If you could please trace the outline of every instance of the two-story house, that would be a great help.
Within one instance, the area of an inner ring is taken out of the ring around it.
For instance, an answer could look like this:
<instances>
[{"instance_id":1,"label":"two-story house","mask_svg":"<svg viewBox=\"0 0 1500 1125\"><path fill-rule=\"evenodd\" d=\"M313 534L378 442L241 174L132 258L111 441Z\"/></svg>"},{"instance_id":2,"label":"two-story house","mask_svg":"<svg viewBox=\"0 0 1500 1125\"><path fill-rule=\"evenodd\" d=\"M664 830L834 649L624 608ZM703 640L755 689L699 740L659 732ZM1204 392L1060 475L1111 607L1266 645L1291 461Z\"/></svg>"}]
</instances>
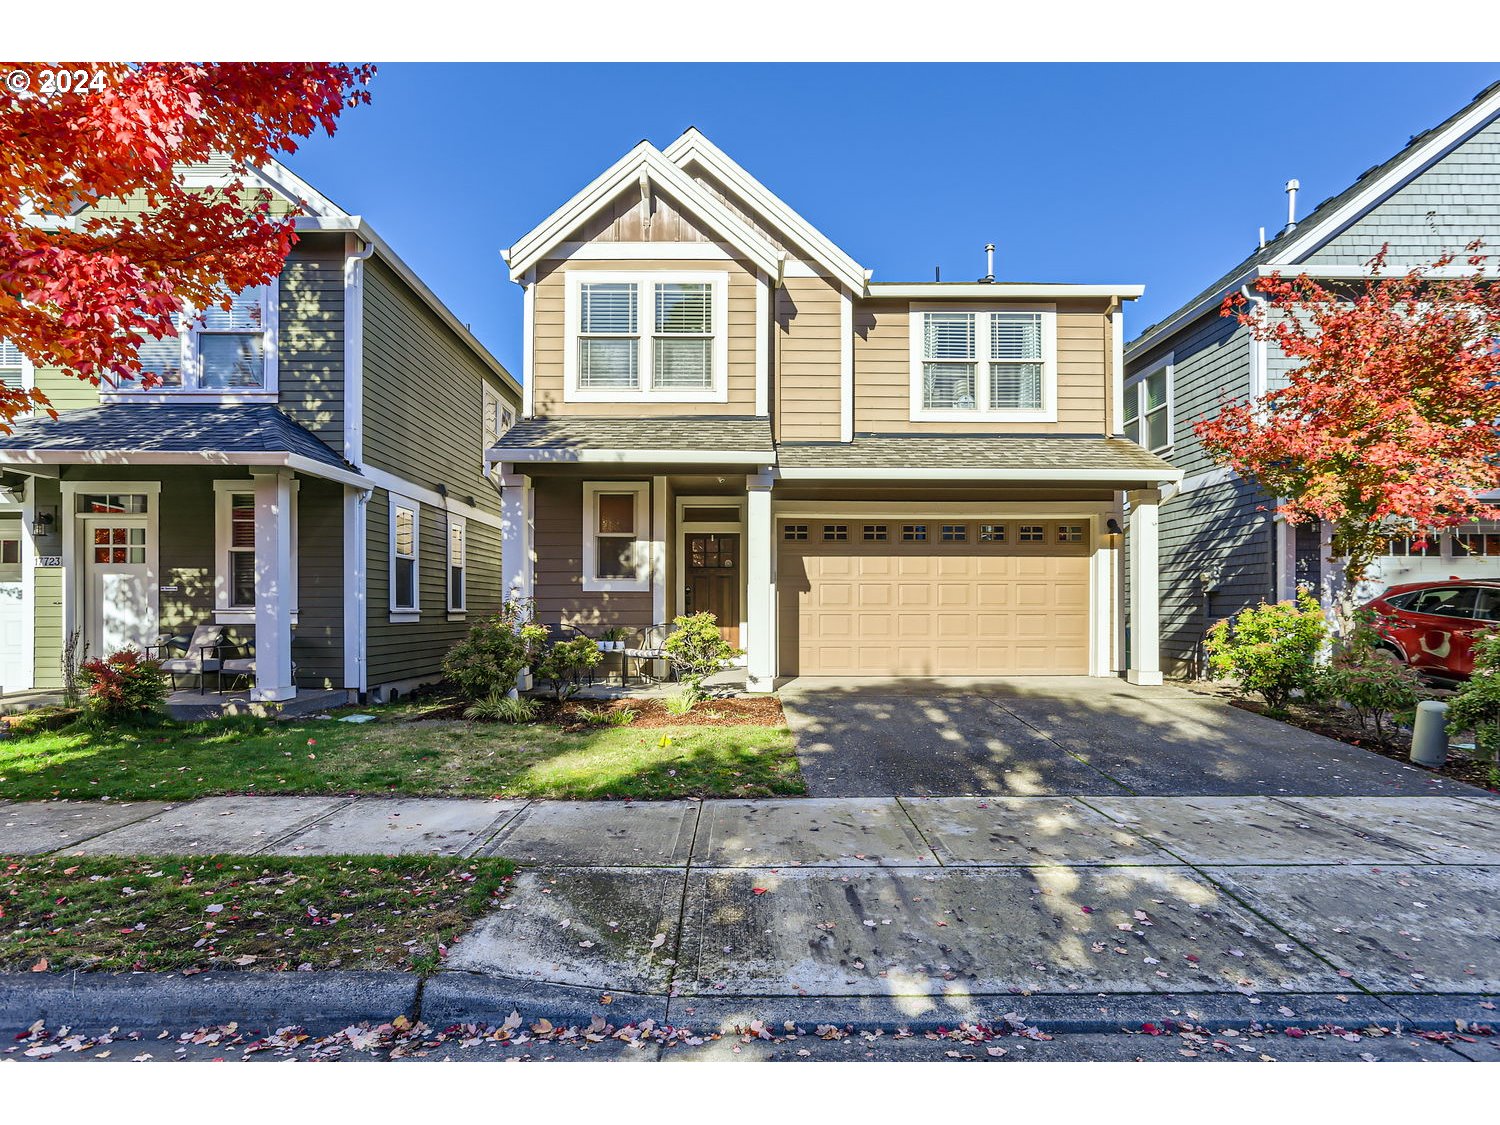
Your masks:
<instances>
[{"instance_id":1,"label":"two-story house","mask_svg":"<svg viewBox=\"0 0 1500 1125\"><path fill-rule=\"evenodd\" d=\"M1274 343L1254 340L1249 330L1219 313L1225 295L1237 290L1256 300L1255 280L1268 274L1309 275L1332 287L1357 285L1369 275L1368 261L1386 245L1388 275L1431 263L1445 253L1459 252L1453 271L1470 272L1463 247L1480 238L1491 256L1500 250L1500 84L1495 84L1438 126L1412 138L1405 148L1287 227L1191 300L1141 334L1126 349L1125 407L1127 434L1183 471L1186 477L1162 507L1160 587L1163 667L1174 676L1202 673L1202 637L1213 622L1263 600L1289 599L1300 584L1316 589L1327 607L1336 600L1339 568L1329 565L1328 531L1315 525L1290 526L1276 514L1276 501L1208 458L1194 434L1193 423L1216 414L1221 400L1255 398L1283 383L1293 364ZM1500 518L1460 529L1395 536L1360 591L1371 597L1394 583L1462 578L1500 578L1500 524Z\"/></svg>"},{"instance_id":2,"label":"two-story house","mask_svg":"<svg viewBox=\"0 0 1500 1125\"><path fill-rule=\"evenodd\" d=\"M1120 616L1122 549L1155 590L1157 496L1181 472L1124 437L1122 305L1140 295L1140 286L1027 283L882 283L695 129L663 150L641 142L506 252L511 279L524 287L523 417L488 453L499 470L508 531L503 581L514 595L532 598L544 623L639 629L687 612L710 611L745 656L751 690L768 690L777 677L1012 674L1113 675L1127 666ZM1131 620L1131 679L1157 683L1155 602L1138 598Z\"/></svg>"},{"instance_id":3,"label":"two-story house","mask_svg":"<svg viewBox=\"0 0 1500 1125\"><path fill-rule=\"evenodd\" d=\"M521 391L510 375L360 216L348 214L278 164L252 172L282 211L300 204L297 241L276 283L234 296L233 307L181 317L179 336L148 344L142 356L161 384L94 387L60 370L33 370L12 346L0 344L0 377L45 390L61 417L24 419L0 443L0 688L6 696L58 687L64 645L74 636L95 656L216 625L252 664L249 698L284 708L302 692L303 706L370 694L380 699L438 675L441 658L474 618L499 605L502 522L499 493L483 453L515 418ZM181 171L195 185L221 183L226 169L208 164Z\"/></svg>"}]
</instances>

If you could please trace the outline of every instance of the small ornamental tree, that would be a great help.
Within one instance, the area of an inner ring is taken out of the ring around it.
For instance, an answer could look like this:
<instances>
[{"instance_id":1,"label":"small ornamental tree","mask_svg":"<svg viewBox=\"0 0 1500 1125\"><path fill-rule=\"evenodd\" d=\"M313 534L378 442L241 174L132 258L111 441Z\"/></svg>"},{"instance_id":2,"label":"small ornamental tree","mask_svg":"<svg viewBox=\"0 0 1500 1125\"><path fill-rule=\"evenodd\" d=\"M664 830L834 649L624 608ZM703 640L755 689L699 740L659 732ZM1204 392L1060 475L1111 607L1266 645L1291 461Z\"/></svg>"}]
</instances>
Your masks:
<instances>
[{"instance_id":1,"label":"small ornamental tree","mask_svg":"<svg viewBox=\"0 0 1500 1125\"><path fill-rule=\"evenodd\" d=\"M1500 484L1500 348L1500 287L1491 283L1478 242L1469 244L1462 276L1451 275L1456 258L1448 256L1399 276L1382 276L1386 248L1370 261L1371 278L1346 291L1330 289L1305 276L1287 279L1276 273L1255 283L1267 300L1255 308L1239 293L1226 298L1221 315L1238 318L1259 339L1277 345L1295 365L1285 384L1252 401L1226 402L1216 417L1196 423L1195 431L1209 453L1280 501L1280 512L1293 524L1320 520L1330 525L1333 557L1343 561L1339 616L1345 625L1352 620L1358 584L1397 526L1419 530L1452 527L1478 518L1483 507L1475 495Z\"/></svg>"},{"instance_id":2,"label":"small ornamental tree","mask_svg":"<svg viewBox=\"0 0 1500 1125\"><path fill-rule=\"evenodd\" d=\"M693 698L701 696L704 679L728 667L742 653L723 638L714 613L701 612L696 614L675 617L672 631L666 638L663 647L668 661Z\"/></svg>"},{"instance_id":3,"label":"small ornamental tree","mask_svg":"<svg viewBox=\"0 0 1500 1125\"><path fill-rule=\"evenodd\" d=\"M373 67L323 63L70 62L46 64L0 63L10 82L0 101L0 337L9 340L37 366L61 368L89 383L154 382L137 357L142 342L177 335L171 317L187 304L200 310L225 303L231 294L276 278L293 243L293 215L272 215L268 193L247 179L241 165L265 165L320 128L332 135L341 109L368 101ZM0 434L20 415L37 408L54 414L43 392L0 385ZM185 186L173 168L228 156L232 170L214 187ZM46 77L67 72L67 90Z\"/></svg>"}]
</instances>

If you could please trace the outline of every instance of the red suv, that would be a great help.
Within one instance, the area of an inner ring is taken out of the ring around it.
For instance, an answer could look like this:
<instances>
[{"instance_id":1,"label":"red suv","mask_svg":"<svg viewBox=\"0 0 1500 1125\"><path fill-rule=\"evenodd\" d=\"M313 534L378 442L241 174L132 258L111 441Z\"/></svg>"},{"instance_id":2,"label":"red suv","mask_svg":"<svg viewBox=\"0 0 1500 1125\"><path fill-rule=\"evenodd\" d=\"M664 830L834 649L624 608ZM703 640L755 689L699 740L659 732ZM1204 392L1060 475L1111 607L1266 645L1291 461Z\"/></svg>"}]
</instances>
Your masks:
<instances>
[{"instance_id":1,"label":"red suv","mask_svg":"<svg viewBox=\"0 0 1500 1125\"><path fill-rule=\"evenodd\" d=\"M1414 668L1428 675L1451 679L1466 679L1473 671L1472 637L1477 633L1500 622L1500 581L1451 579L1445 582L1408 583L1394 586L1363 607L1374 615L1374 627L1392 650Z\"/></svg>"}]
</instances>

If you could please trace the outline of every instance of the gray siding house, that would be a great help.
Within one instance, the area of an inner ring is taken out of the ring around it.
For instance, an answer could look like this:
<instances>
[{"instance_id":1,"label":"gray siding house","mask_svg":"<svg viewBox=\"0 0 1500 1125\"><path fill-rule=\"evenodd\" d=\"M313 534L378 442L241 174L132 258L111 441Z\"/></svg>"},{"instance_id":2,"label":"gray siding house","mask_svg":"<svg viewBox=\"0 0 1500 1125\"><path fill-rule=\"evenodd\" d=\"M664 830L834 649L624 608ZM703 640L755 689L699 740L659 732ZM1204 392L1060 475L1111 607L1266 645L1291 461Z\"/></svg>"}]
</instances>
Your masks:
<instances>
[{"instance_id":1,"label":"gray siding house","mask_svg":"<svg viewBox=\"0 0 1500 1125\"><path fill-rule=\"evenodd\" d=\"M74 636L95 656L216 625L248 674L229 683L270 706L388 696L437 677L441 658L474 618L499 607L502 528L499 490L483 453L515 419L521 396L516 381L360 217L348 214L278 164L253 172L283 211L300 204L297 242L276 284L235 296L232 308L184 320L179 337L154 344L146 358L163 379L160 387L95 387L59 370L34 369L15 348L0 341L0 379L45 390L61 416L28 418L0 438L0 705L60 686L63 646ZM213 167L184 170L195 182L212 183Z\"/></svg>"},{"instance_id":2,"label":"gray siding house","mask_svg":"<svg viewBox=\"0 0 1500 1125\"><path fill-rule=\"evenodd\" d=\"M1249 331L1218 312L1225 295L1238 290L1253 298L1255 278L1278 271L1285 275L1305 273L1328 282L1353 282L1368 275L1367 261L1388 244L1387 274L1423 264L1481 238L1491 254L1500 252L1500 84L1495 84L1441 124L1411 139L1405 148L1294 223L1130 344L1125 351L1127 433L1184 471L1184 481L1160 510L1161 659L1164 672L1181 676L1201 673L1203 636L1210 623L1263 600L1291 597L1299 584L1309 584L1330 600L1326 537L1317 526L1290 527L1275 514L1276 502L1209 459L1195 437L1192 424L1215 414L1223 397L1255 397L1276 386L1292 365L1275 345L1254 341ZM1500 520L1452 533L1394 541L1366 583L1370 597L1394 583L1452 577L1500 577L1500 526Z\"/></svg>"}]
</instances>

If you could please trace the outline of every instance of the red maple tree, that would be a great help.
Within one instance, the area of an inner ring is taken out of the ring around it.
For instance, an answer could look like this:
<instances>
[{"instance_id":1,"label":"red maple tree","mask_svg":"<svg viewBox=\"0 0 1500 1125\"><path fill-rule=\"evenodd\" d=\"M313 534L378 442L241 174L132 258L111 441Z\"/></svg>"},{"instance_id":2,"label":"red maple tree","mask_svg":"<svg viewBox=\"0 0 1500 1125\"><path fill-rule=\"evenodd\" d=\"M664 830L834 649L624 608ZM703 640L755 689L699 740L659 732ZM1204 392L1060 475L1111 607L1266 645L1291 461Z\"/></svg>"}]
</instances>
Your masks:
<instances>
[{"instance_id":1,"label":"red maple tree","mask_svg":"<svg viewBox=\"0 0 1500 1125\"><path fill-rule=\"evenodd\" d=\"M0 339L8 339L37 366L59 367L94 385L134 380L152 384L136 354L143 340L176 335L171 316L185 306L207 308L278 275L294 240L292 214L272 215L267 191L247 178L243 165L262 166L320 128L331 135L343 108L368 102L373 66L325 63L0 63L0 72L28 76L0 95ZM0 385L0 433L19 415L35 408L54 413L42 392ZM228 156L232 170L213 187L187 186L173 169ZM43 71L86 76L64 92L45 88Z\"/></svg>"},{"instance_id":2,"label":"red maple tree","mask_svg":"<svg viewBox=\"0 0 1500 1125\"><path fill-rule=\"evenodd\" d=\"M1454 526L1479 518L1485 508L1475 494L1500 485L1500 288L1487 273L1479 242L1467 246L1464 265L1452 254L1400 275L1383 276L1387 247L1368 263L1371 277L1331 289L1304 275L1291 279L1273 273L1255 285L1267 297L1264 307L1252 307L1241 293L1227 297L1220 312L1248 326L1256 339L1270 341L1295 363L1285 382L1253 401L1227 402L1215 417L1194 424L1208 453L1279 500L1279 509L1290 523L1323 521L1330 525L1333 556L1342 562L1344 597L1353 598L1358 583L1391 536Z\"/></svg>"}]
</instances>

